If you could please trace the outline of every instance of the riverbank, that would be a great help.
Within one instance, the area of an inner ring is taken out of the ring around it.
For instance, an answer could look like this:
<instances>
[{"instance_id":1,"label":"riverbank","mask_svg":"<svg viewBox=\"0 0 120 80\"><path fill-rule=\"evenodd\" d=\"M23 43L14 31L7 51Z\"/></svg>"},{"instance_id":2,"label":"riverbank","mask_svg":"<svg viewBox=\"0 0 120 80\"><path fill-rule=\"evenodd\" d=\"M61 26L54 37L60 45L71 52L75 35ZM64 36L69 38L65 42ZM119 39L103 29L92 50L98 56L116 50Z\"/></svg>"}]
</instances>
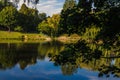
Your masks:
<instances>
[{"instance_id":1,"label":"riverbank","mask_svg":"<svg viewBox=\"0 0 120 80\"><path fill-rule=\"evenodd\" d=\"M34 41L49 41L52 39L48 36L43 34L31 33L26 33L14 32L0 31L0 42L11 41L9 42L13 42L16 41L14 42L19 41L25 41L23 42L31 41L29 42Z\"/></svg>"},{"instance_id":2,"label":"riverbank","mask_svg":"<svg viewBox=\"0 0 120 80\"><path fill-rule=\"evenodd\" d=\"M76 43L79 39L80 41L80 36L76 34L71 34L73 35L68 36L68 34L65 34L60 36L53 39L50 39L52 38L48 36L43 34L32 33L28 33L14 32L0 31L0 43L10 42L11 43L27 42L31 42L29 43L34 42L45 42L55 40L59 41L63 43Z\"/></svg>"},{"instance_id":3,"label":"riverbank","mask_svg":"<svg viewBox=\"0 0 120 80\"><path fill-rule=\"evenodd\" d=\"M56 40L57 40L63 43L74 43L78 42L81 38L80 36L76 34L71 34L73 35L68 36L68 34L63 34L65 35L62 35L56 38Z\"/></svg>"}]
</instances>

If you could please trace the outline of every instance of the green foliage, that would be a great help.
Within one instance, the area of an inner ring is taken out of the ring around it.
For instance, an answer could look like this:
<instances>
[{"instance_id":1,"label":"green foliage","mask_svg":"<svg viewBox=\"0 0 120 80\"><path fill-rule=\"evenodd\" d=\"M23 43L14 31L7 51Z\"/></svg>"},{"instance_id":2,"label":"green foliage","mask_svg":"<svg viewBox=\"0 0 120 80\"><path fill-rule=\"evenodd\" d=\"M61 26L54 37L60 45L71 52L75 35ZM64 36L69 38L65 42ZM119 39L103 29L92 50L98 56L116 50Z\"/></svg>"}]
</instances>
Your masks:
<instances>
[{"instance_id":1,"label":"green foliage","mask_svg":"<svg viewBox=\"0 0 120 80\"><path fill-rule=\"evenodd\" d=\"M99 24L96 25L98 25L102 28L98 36L96 37L100 39L101 38L105 40L106 41L114 41L118 38L117 34L118 36L120 32L119 24L120 26L119 20L120 22L120 16L119 18L120 11L120 7L114 7L110 8L111 9L104 11L106 10L98 12L97 11L96 16L98 20Z\"/></svg>"},{"instance_id":2,"label":"green foliage","mask_svg":"<svg viewBox=\"0 0 120 80\"><path fill-rule=\"evenodd\" d=\"M103 9L104 6L105 8L105 2L109 0L94 0L95 7L96 7L98 12L99 10Z\"/></svg>"},{"instance_id":3,"label":"green foliage","mask_svg":"<svg viewBox=\"0 0 120 80\"><path fill-rule=\"evenodd\" d=\"M47 21L42 21L38 26L38 31L48 35L50 35L51 31L51 29L48 24Z\"/></svg>"},{"instance_id":4,"label":"green foliage","mask_svg":"<svg viewBox=\"0 0 120 80\"><path fill-rule=\"evenodd\" d=\"M0 12L2 10L3 6L3 4L1 0L0 2Z\"/></svg>"},{"instance_id":5,"label":"green foliage","mask_svg":"<svg viewBox=\"0 0 120 80\"><path fill-rule=\"evenodd\" d=\"M19 18L19 22L20 26L24 26L23 27L24 32L36 32L36 28L38 25L40 21L39 16L38 18L39 14L38 16L38 11L35 9L28 8L24 3L21 7L21 9L19 11L20 15Z\"/></svg>"},{"instance_id":6,"label":"green foliage","mask_svg":"<svg viewBox=\"0 0 120 80\"><path fill-rule=\"evenodd\" d=\"M51 36L52 37L57 36L58 29L59 25L60 15L59 14L55 14L50 18L48 18L40 23L38 27L38 29L39 31Z\"/></svg>"},{"instance_id":7,"label":"green foliage","mask_svg":"<svg viewBox=\"0 0 120 80\"><path fill-rule=\"evenodd\" d=\"M58 14L54 14L52 17L47 19L49 27L51 27L53 30L55 35L55 37L58 31L59 23L60 19L60 15Z\"/></svg>"},{"instance_id":8,"label":"green foliage","mask_svg":"<svg viewBox=\"0 0 120 80\"><path fill-rule=\"evenodd\" d=\"M75 16L79 16L75 14L77 14L76 11L76 4L75 0L66 0L64 4L63 9L60 16L61 17L60 21L59 25L60 23L60 29L59 27L60 31L59 29L59 34L66 33L72 33L71 30L73 29L73 25L75 25L76 28L78 25L76 25L76 20L79 18ZM74 31L75 29L72 31L75 32L77 31ZM73 19L74 19L74 20L73 21Z\"/></svg>"},{"instance_id":9,"label":"green foliage","mask_svg":"<svg viewBox=\"0 0 120 80\"><path fill-rule=\"evenodd\" d=\"M109 20L107 25L109 26L109 31L111 29L113 32L113 34L120 33L120 26L119 28L120 24L120 5L119 7L115 7L111 8L109 12L108 13L108 20Z\"/></svg>"},{"instance_id":10,"label":"green foliage","mask_svg":"<svg viewBox=\"0 0 120 80\"><path fill-rule=\"evenodd\" d=\"M20 7L22 8L18 11L21 13L27 15L29 15L29 11L27 6L24 4Z\"/></svg>"},{"instance_id":11,"label":"green foliage","mask_svg":"<svg viewBox=\"0 0 120 80\"><path fill-rule=\"evenodd\" d=\"M44 33L51 36L51 37L63 34L70 34L70 35L74 33L79 34L85 39L95 39L95 38L99 40L100 39L108 41L114 39L114 40L119 38L117 37L120 35L120 31L119 24L120 26L119 20L120 22L120 15L119 17L120 11L120 1L118 0L78 0L78 4L76 1L77 0L65 0L65 2L63 6L63 10L62 10L60 15L54 15L51 17L46 18L46 13L39 13L38 15L38 11L35 9L28 8L25 4L22 5L20 11L19 9L19 14L15 8L12 10L11 6L10 6L7 5L9 5L7 0L2 1L0 1L0 10L2 10L0 13L0 25L3 26L7 27L10 31L10 29L17 31L30 32L35 32L40 31L38 32ZM35 0L35 3L38 3L38 0ZM98 27L93 27L93 25L96 26ZM5 6L9 6L6 7ZM37 25L39 24L39 26ZM18 27L15 27L16 26ZM37 27L38 26L38 29Z\"/></svg>"},{"instance_id":12,"label":"green foliage","mask_svg":"<svg viewBox=\"0 0 120 80\"><path fill-rule=\"evenodd\" d=\"M12 6L9 6L5 7L4 4L5 4L3 0L1 3L0 1L0 10L2 10L0 13L1 14L0 19L0 25L4 26L10 30L8 31L12 30L19 31L23 30L21 31L25 32L37 32L37 30L36 30L39 23L44 20L46 19L46 15L47 14L43 13L38 14L38 11L35 9L28 8L25 4L22 5L20 10L18 11L14 8L16 10L11 9ZM38 0L36 0L37 3ZM7 0L6 3L7 5ZM15 27L16 26L18 27Z\"/></svg>"},{"instance_id":13,"label":"green foliage","mask_svg":"<svg viewBox=\"0 0 120 80\"><path fill-rule=\"evenodd\" d=\"M91 0L87 1L89 0L80 0L77 5L76 5L69 9L69 8L64 10L64 6L62 12L61 12L60 27L60 33L64 33L62 32L70 34L75 33L80 34L84 32L85 31L85 27L86 28L95 23L96 23L96 19L94 15L91 11L91 9L92 5L91 7L92 2ZM64 4L65 5L67 2Z\"/></svg>"},{"instance_id":14,"label":"green foliage","mask_svg":"<svg viewBox=\"0 0 120 80\"><path fill-rule=\"evenodd\" d=\"M97 13L98 11L108 9L112 7L116 7L119 6L120 2L119 0L94 0L94 5L96 8Z\"/></svg>"},{"instance_id":15,"label":"green foliage","mask_svg":"<svg viewBox=\"0 0 120 80\"><path fill-rule=\"evenodd\" d=\"M92 8L91 3L92 5L92 0L87 1L89 0L79 0L77 7L81 8L84 12L89 13L91 10L91 6Z\"/></svg>"},{"instance_id":16,"label":"green foliage","mask_svg":"<svg viewBox=\"0 0 120 80\"><path fill-rule=\"evenodd\" d=\"M47 16L46 13L39 13L39 15L38 15L41 21L46 20Z\"/></svg>"},{"instance_id":17,"label":"green foliage","mask_svg":"<svg viewBox=\"0 0 120 80\"><path fill-rule=\"evenodd\" d=\"M14 6L8 1L10 0L0 0L0 11L7 6Z\"/></svg>"},{"instance_id":18,"label":"green foliage","mask_svg":"<svg viewBox=\"0 0 120 80\"><path fill-rule=\"evenodd\" d=\"M18 21L18 13L16 9L17 8L15 8L11 6L8 6L4 8L0 13L0 25L2 25L8 28L9 31L14 28L15 24L16 25Z\"/></svg>"},{"instance_id":19,"label":"green foliage","mask_svg":"<svg viewBox=\"0 0 120 80\"><path fill-rule=\"evenodd\" d=\"M95 27L97 26L93 25L91 26L89 27L91 28L86 28L85 32L82 34L82 39L87 40L91 41L89 40L95 40L97 35L98 35L101 29L99 28L101 27Z\"/></svg>"},{"instance_id":20,"label":"green foliage","mask_svg":"<svg viewBox=\"0 0 120 80\"><path fill-rule=\"evenodd\" d=\"M76 6L76 1L74 0L66 0L63 6L63 10L65 11L65 10L69 9L69 10Z\"/></svg>"},{"instance_id":21,"label":"green foliage","mask_svg":"<svg viewBox=\"0 0 120 80\"><path fill-rule=\"evenodd\" d=\"M59 30L59 34L63 34L65 33L69 34L76 33L81 35L83 39L90 40L88 39L92 40L97 39L97 40L101 39L106 42L107 40L107 42L111 41L115 42L115 40L118 40L118 35L120 35L120 27L119 29L120 22L119 24L120 18L119 16L120 12L120 8L119 4L120 2L117 0L79 0L77 5L76 3L76 5L69 8L70 3L71 5L73 4L69 2L73 0L66 0L61 13L60 26ZM93 25L96 26L98 27L93 27ZM94 5L93 3L94 1Z\"/></svg>"},{"instance_id":22,"label":"green foliage","mask_svg":"<svg viewBox=\"0 0 120 80\"><path fill-rule=\"evenodd\" d=\"M14 29L14 31L22 32L23 30L24 29L20 26L16 26Z\"/></svg>"}]
</instances>

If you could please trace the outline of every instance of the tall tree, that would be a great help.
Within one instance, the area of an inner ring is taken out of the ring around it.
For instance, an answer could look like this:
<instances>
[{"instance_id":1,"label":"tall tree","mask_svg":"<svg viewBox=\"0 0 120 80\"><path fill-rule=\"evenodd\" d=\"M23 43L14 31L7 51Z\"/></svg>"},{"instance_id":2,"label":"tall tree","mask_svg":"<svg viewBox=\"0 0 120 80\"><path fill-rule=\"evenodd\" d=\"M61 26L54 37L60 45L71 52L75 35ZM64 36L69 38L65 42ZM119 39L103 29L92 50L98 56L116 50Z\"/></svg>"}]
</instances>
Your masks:
<instances>
[{"instance_id":1,"label":"tall tree","mask_svg":"<svg viewBox=\"0 0 120 80\"><path fill-rule=\"evenodd\" d=\"M87 13L91 11L93 1L91 0L79 0L78 5L76 5Z\"/></svg>"},{"instance_id":2,"label":"tall tree","mask_svg":"<svg viewBox=\"0 0 120 80\"><path fill-rule=\"evenodd\" d=\"M60 19L60 15L58 14L54 14L52 17L47 19L49 27L51 27L53 30L52 34L51 32L51 38L53 36L57 36L59 24Z\"/></svg>"},{"instance_id":3,"label":"tall tree","mask_svg":"<svg viewBox=\"0 0 120 80\"><path fill-rule=\"evenodd\" d=\"M1 0L0 2L0 12L2 10L3 6L3 4Z\"/></svg>"},{"instance_id":4,"label":"tall tree","mask_svg":"<svg viewBox=\"0 0 120 80\"><path fill-rule=\"evenodd\" d=\"M35 9L28 8L24 3L19 11L21 15L20 18L20 23L21 21L20 25L24 27L24 31L27 32L35 32L36 31L36 27L37 27L40 20L39 19L38 15L38 11Z\"/></svg>"},{"instance_id":5,"label":"tall tree","mask_svg":"<svg viewBox=\"0 0 120 80\"><path fill-rule=\"evenodd\" d=\"M71 26L68 27L68 23L67 24L68 16L69 18L70 14L73 14L75 12L76 2L75 0L66 0L63 6L63 9L61 13L60 26L59 30L60 28L59 32L61 35L61 33L65 33L69 32L68 28L70 29L69 27ZM69 21L72 22L72 21L73 20Z\"/></svg>"},{"instance_id":6,"label":"tall tree","mask_svg":"<svg viewBox=\"0 0 120 80\"><path fill-rule=\"evenodd\" d=\"M72 9L75 5L76 7L76 1L74 0L66 0L63 6L63 10Z\"/></svg>"},{"instance_id":7,"label":"tall tree","mask_svg":"<svg viewBox=\"0 0 120 80\"><path fill-rule=\"evenodd\" d=\"M60 15L58 14L54 14L52 17L48 18L40 23L38 26L38 31L39 31L51 36L52 37L53 37L57 36L59 24L60 19Z\"/></svg>"},{"instance_id":8,"label":"tall tree","mask_svg":"<svg viewBox=\"0 0 120 80\"><path fill-rule=\"evenodd\" d=\"M16 10L17 9L12 6L8 6L4 8L0 13L0 24L8 28L8 31L11 31L11 27L13 30L13 28L16 24L18 20L18 11Z\"/></svg>"},{"instance_id":9,"label":"tall tree","mask_svg":"<svg viewBox=\"0 0 120 80\"><path fill-rule=\"evenodd\" d=\"M38 15L41 21L45 20L47 17L46 13L39 13L39 15Z\"/></svg>"},{"instance_id":10,"label":"tall tree","mask_svg":"<svg viewBox=\"0 0 120 80\"><path fill-rule=\"evenodd\" d=\"M112 7L119 6L120 2L120 0L93 0L94 4L94 5L96 8L96 10L97 12L101 10L108 9Z\"/></svg>"},{"instance_id":11,"label":"tall tree","mask_svg":"<svg viewBox=\"0 0 120 80\"><path fill-rule=\"evenodd\" d=\"M105 5L105 2L108 0L94 0L94 6L95 6L97 11L101 10L101 8L102 10Z\"/></svg>"}]
</instances>

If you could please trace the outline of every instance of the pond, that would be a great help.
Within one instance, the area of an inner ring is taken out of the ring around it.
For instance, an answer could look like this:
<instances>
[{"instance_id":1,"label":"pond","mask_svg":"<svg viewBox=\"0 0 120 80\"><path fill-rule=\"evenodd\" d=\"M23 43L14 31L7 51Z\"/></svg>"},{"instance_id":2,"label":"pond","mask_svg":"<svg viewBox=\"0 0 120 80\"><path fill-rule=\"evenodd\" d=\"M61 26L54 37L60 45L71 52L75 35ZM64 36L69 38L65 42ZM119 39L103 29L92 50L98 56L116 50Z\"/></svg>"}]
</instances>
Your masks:
<instances>
[{"instance_id":1,"label":"pond","mask_svg":"<svg viewBox=\"0 0 120 80\"><path fill-rule=\"evenodd\" d=\"M0 80L120 80L120 62L119 53L115 54L111 53L110 55L109 52L107 49L102 49L102 47L99 47L99 48L93 44L85 44L84 42L80 42L76 44L64 44L60 42L56 41L51 42L33 43L0 43ZM101 52L100 50L101 48Z\"/></svg>"}]
</instances>

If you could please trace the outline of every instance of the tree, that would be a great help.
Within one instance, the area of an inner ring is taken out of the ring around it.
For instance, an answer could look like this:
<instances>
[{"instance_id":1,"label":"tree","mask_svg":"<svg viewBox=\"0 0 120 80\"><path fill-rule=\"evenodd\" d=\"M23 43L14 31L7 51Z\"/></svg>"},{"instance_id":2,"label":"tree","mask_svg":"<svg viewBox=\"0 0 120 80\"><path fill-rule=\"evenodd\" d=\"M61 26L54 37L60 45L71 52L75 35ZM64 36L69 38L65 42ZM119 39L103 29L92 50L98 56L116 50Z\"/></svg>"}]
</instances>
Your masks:
<instances>
[{"instance_id":1,"label":"tree","mask_svg":"<svg viewBox=\"0 0 120 80\"><path fill-rule=\"evenodd\" d=\"M41 23L39 23L38 27L38 31L42 33L46 34L50 36L51 30L52 30L49 26L47 22L47 20L42 21Z\"/></svg>"},{"instance_id":2,"label":"tree","mask_svg":"<svg viewBox=\"0 0 120 80\"><path fill-rule=\"evenodd\" d=\"M38 13L39 12L35 9L28 8L24 3L21 7L20 11L19 9L20 17L20 26L23 26L24 31L27 32L35 32L36 31L36 27L37 27L40 21Z\"/></svg>"},{"instance_id":3,"label":"tree","mask_svg":"<svg viewBox=\"0 0 120 80\"><path fill-rule=\"evenodd\" d=\"M9 4L8 4L8 0L0 0L0 11L5 7L8 5L11 5Z\"/></svg>"},{"instance_id":4,"label":"tree","mask_svg":"<svg viewBox=\"0 0 120 80\"><path fill-rule=\"evenodd\" d=\"M92 0L79 0L78 5L77 6L82 9L85 13L89 13L91 11L92 5Z\"/></svg>"},{"instance_id":5,"label":"tree","mask_svg":"<svg viewBox=\"0 0 120 80\"><path fill-rule=\"evenodd\" d=\"M20 26L16 26L14 29L14 31L22 32L23 30L24 29Z\"/></svg>"},{"instance_id":6,"label":"tree","mask_svg":"<svg viewBox=\"0 0 120 80\"><path fill-rule=\"evenodd\" d=\"M3 4L1 0L0 2L0 12L2 10L3 6Z\"/></svg>"},{"instance_id":7,"label":"tree","mask_svg":"<svg viewBox=\"0 0 120 80\"><path fill-rule=\"evenodd\" d=\"M92 1L93 0L79 0L77 5L76 2L73 0L66 0L65 4L64 5L63 9L61 13L60 26L60 33L67 33L69 34L76 33L80 34L84 32L86 27L88 27L92 24L94 23L92 21L94 20L95 22L93 15L92 13L91 15ZM70 7L69 7L70 5L75 5Z\"/></svg>"},{"instance_id":8,"label":"tree","mask_svg":"<svg viewBox=\"0 0 120 80\"><path fill-rule=\"evenodd\" d=\"M0 13L0 25L2 25L6 27L7 27L9 32L11 31L11 28L12 30L17 23L18 21L18 11L16 10L17 9L12 6L8 6L4 8Z\"/></svg>"},{"instance_id":9,"label":"tree","mask_svg":"<svg viewBox=\"0 0 120 80\"><path fill-rule=\"evenodd\" d=\"M47 19L49 27L51 27L53 29L53 32L51 33L51 37L53 35L53 36L57 36L56 34L57 34L58 31L59 21L60 21L60 15L59 14L54 14L52 17ZM54 33L52 34L52 33ZM54 34L54 35L53 34Z\"/></svg>"},{"instance_id":10,"label":"tree","mask_svg":"<svg viewBox=\"0 0 120 80\"><path fill-rule=\"evenodd\" d=\"M94 0L94 6L96 7L96 11L98 11L102 10L105 6L105 2L109 0ZM107 4L106 3L106 5L107 5Z\"/></svg>"},{"instance_id":11,"label":"tree","mask_svg":"<svg viewBox=\"0 0 120 80\"><path fill-rule=\"evenodd\" d=\"M23 14L28 15L29 13L28 7L24 4L22 4L21 9L18 11Z\"/></svg>"},{"instance_id":12,"label":"tree","mask_svg":"<svg viewBox=\"0 0 120 80\"><path fill-rule=\"evenodd\" d=\"M70 29L70 26L68 26L69 22L71 22L74 21L71 19L71 21L70 21L70 19L68 19L71 15L73 15L76 11L75 11L75 7L76 7L76 1L75 0L66 0L63 7L63 9L61 13L61 15L60 15L61 19L60 19L60 23L59 23L60 24L60 27L59 27L59 32L61 34L61 33L67 33L67 32L70 32L68 29ZM69 21L68 21L69 20Z\"/></svg>"},{"instance_id":13,"label":"tree","mask_svg":"<svg viewBox=\"0 0 120 80\"><path fill-rule=\"evenodd\" d=\"M60 15L58 14L54 14L52 17L48 18L40 23L38 27L38 29L39 31L49 35L52 37L57 36L58 29L59 25Z\"/></svg>"},{"instance_id":14,"label":"tree","mask_svg":"<svg viewBox=\"0 0 120 80\"><path fill-rule=\"evenodd\" d=\"M72 9L75 5L76 7L76 1L74 0L66 0L63 6L63 10Z\"/></svg>"},{"instance_id":15,"label":"tree","mask_svg":"<svg viewBox=\"0 0 120 80\"><path fill-rule=\"evenodd\" d=\"M41 21L45 20L47 17L46 13L39 13L39 15L38 15Z\"/></svg>"},{"instance_id":16,"label":"tree","mask_svg":"<svg viewBox=\"0 0 120 80\"><path fill-rule=\"evenodd\" d=\"M5 7L8 3L8 0L4 0L0 2L4 2L3 3Z\"/></svg>"},{"instance_id":17,"label":"tree","mask_svg":"<svg viewBox=\"0 0 120 80\"><path fill-rule=\"evenodd\" d=\"M96 12L107 9L111 9L109 8L114 7L119 6L120 2L120 0L93 0L94 4L94 7L96 7Z\"/></svg>"},{"instance_id":18,"label":"tree","mask_svg":"<svg viewBox=\"0 0 120 80\"><path fill-rule=\"evenodd\" d=\"M103 39L105 43L106 42L107 43L108 42L112 44L112 46L115 41L116 43L120 32L120 27L119 29L120 22L119 24L120 18L119 16L120 12L120 6L116 3L119 3L119 0L106 0L106 2L102 1L104 2L103 6L102 4L101 7L98 6L97 12L95 12L95 17L97 18L96 22L97 20L97 24L95 24L99 27L101 27L101 31L100 31L98 36L95 38L99 39ZM110 4L106 4L109 6L107 8L105 2L106 3L107 2ZM100 6L100 3L98 3L99 4ZM104 8L105 6L106 8Z\"/></svg>"},{"instance_id":19,"label":"tree","mask_svg":"<svg viewBox=\"0 0 120 80\"><path fill-rule=\"evenodd\" d=\"M120 22L119 23L120 19L120 14L119 16L120 12L120 7L113 7L111 8L109 9L111 10L104 12L106 13L102 13L104 14L100 16L102 17L100 17L102 21L101 21L103 26L102 27L101 35L103 38L103 39L107 40L108 39L113 40L114 39L115 40L117 36L118 34L119 36L120 30L120 26L119 28ZM104 15L106 16L103 16Z\"/></svg>"}]
</instances>

